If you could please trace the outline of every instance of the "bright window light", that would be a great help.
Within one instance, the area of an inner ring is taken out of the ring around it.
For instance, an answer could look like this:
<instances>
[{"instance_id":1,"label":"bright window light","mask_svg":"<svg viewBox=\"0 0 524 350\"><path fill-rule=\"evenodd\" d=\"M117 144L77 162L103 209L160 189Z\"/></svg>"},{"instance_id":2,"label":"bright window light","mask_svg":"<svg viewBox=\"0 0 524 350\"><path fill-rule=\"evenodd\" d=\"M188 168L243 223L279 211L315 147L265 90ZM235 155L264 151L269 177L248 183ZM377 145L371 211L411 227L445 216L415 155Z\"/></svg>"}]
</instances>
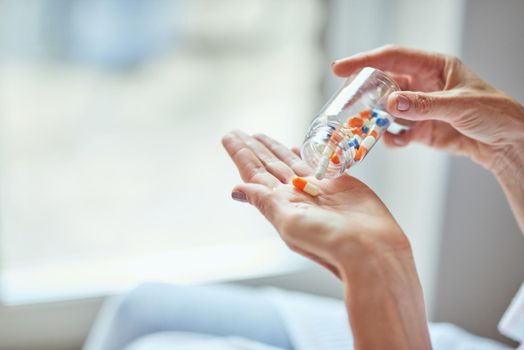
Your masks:
<instances>
[{"instance_id":1,"label":"bright window light","mask_svg":"<svg viewBox=\"0 0 524 350\"><path fill-rule=\"evenodd\" d=\"M308 123L321 102L319 85L326 66L320 45L324 13L322 2L311 0L279 1L253 0L201 1L111 1L101 0L41 1L0 0L0 225L0 253L4 295L31 297L68 290L107 289L156 277L184 282L214 280L222 276L259 274L265 263L275 272L275 260L291 267L289 257L258 256L257 249L268 252L268 239L276 239L276 232L253 208L230 200L230 191L240 178L219 142L222 135L232 128L268 133L289 145L299 144ZM244 253L236 255L228 245L244 247ZM178 264L170 275L169 263Z\"/></svg>"}]
</instances>

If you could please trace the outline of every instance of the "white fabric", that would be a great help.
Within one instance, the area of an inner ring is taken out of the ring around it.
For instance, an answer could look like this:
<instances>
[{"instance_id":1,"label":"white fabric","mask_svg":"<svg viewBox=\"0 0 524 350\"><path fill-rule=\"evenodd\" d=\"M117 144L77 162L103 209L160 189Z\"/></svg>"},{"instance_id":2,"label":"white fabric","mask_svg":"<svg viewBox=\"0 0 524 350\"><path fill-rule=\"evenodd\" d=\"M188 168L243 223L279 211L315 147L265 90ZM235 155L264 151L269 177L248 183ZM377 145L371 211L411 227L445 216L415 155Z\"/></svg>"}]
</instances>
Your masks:
<instances>
[{"instance_id":1,"label":"white fabric","mask_svg":"<svg viewBox=\"0 0 524 350\"><path fill-rule=\"evenodd\" d=\"M509 307L504 314L498 326L500 332L506 336L517 341L521 343L520 349L524 349L524 283L522 283L521 287L513 299Z\"/></svg>"},{"instance_id":2,"label":"white fabric","mask_svg":"<svg viewBox=\"0 0 524 350\"><path fill-rule=\"evenodd\" d=\"M282 350L282 349L255 342L239 337L216 337L200 334L177 332L161 332L142 337L127 346L124 350L214 350Z\"/></svg>"},{"instance_id":3,"label":"white fabric","mask_svg":"<svg viewBox=\"0 0 524 350\"><path fill-rule=\"evenodd\" d=\"M305 350L328 349L332 350L345 349L353 349L353 339L351 333L345 306L340 300L331 299L302 293L284 291L276 289L272 289L268 291L270 299L275 305L283 320L292 343L297 350Z\"/></svg>"},{"instance_id":4,"label":"white fabric","mask_svg":"<svg viewBox=\"0 0 524 350\"><path fill-rule=\"evenodd\" d=\"M353 348L353 340L351 335L345 307L343 301L300 293L268 288L265 293L279 312L291 340L296 350L312 350L316 349L345 350ZM125 350L205 350L209 349L218 350L283 350L278 348L259 343L240 337L218 337L200 334L173 332L164 332L145 336L130 344ZM438 350L497 350L510 349L506 346L491 340L473 335L451 324L430 324L429 326L433 349ZM522 339L523 333L520 326L524 316L524 283L501 322L500 328L516 339Z\"/></svg>"}]
</instances>

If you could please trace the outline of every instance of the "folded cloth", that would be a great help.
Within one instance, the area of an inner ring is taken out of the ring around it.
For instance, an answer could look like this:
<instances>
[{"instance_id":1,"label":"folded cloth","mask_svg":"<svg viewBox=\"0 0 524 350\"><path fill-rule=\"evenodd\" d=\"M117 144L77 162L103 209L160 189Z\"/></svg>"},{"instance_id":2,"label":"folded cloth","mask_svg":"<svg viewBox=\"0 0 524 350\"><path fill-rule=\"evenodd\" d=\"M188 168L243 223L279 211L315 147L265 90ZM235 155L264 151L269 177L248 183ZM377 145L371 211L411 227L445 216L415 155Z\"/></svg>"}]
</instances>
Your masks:
<instances>
[{"instance_id":1,"label":"folded cloth","mask_svg":"<svg viewBox=\"0 0 524 350\"><path fill-rule=\"evenodd\" d=\"M283 350L283 349L259 343L240 337L218 337L195 333L179 332L159 332L142 337L128 345L124 350L207 350L211 349L216 350Z\"/></svg>"},{"instance_id":2,"label":"folded cloth","mask_svg":"<svg viewBox=\"0 0 524 350\"><path fill-rule=\"evenodd\" d=\"M344 303L340 300L271 288L256 289L234 286L207 286L185 287L163 284L146 284L107 305L101 312L83 350L122 350L176 349L195 350L199 349L230 350L240 349L249 350L311 350L316 349L345 350L354 348L352 337ZM434 350L498 350L509 348L499 343L473 335L455 326L447 324L428 324ZM516 323L510 321L513 330Z\"/></svg>"},{"instance_id":3,"label":"folded cloth","mask_svg":"<svg viewBox=\"0 0 524 350\"><path fill-rule=\"evenodd\" d=\"M522 283L519 290L511 302L509 307L504 314L498 326L498 328L501 333L514 340L520 342L519 350L524 350L524 283Z\"/></svg>"}]
</instances>

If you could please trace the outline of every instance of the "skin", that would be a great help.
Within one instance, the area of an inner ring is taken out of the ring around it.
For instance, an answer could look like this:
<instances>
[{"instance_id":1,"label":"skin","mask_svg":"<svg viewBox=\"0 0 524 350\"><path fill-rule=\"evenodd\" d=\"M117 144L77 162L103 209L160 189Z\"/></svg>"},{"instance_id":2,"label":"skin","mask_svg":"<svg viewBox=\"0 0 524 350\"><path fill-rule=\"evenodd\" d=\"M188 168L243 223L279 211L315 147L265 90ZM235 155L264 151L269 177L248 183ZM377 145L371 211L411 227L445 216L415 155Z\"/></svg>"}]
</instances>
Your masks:
<instances>
[{"instance_id":1,"label":"skin","mask_svg":"<svg viewBox=\"0 0 524 350\"><path fill-rule=\"evenodd\" d=\"M232 194L234 199L251 203L270 221L290 248L324 266L341 279L345 287L345 299L356 349L431 349L422 292L409 242L392 215L372 190L354 177L347 175L331 180L318 181L312 177L312 171L300 158L298 154L265 135L248 135L240 131L234 131L223 137L223 145L236 165L244 183L236 186ZM390 95L388 102L389 112L411 126L411 130L400 135L386 134L384 140L388 146L398 147L417 142L458 154L466 155L494 173L504 189L519 224L524 228L524 155L524 108L508 96L488 85L466 68L458 59L448 56L389 46L340 60L333 64L333 72L341 77L349 76L365 66L376 67L392 74L404 91ZM304 177L320 188L319 197L312 197L294 188L290 183L294 176Z\"/></svg>"}]
</instances>

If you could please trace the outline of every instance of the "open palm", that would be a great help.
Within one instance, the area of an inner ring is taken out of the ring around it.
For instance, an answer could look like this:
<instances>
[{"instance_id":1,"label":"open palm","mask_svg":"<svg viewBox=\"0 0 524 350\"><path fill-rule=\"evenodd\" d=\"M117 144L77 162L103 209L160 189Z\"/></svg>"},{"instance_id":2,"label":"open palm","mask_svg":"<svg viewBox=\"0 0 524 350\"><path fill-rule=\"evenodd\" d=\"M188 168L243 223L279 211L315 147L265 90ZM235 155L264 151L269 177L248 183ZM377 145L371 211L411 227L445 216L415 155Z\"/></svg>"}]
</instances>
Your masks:
<instances>
[{"instance_id":1,"label":"open palm","mask_svg":"<svg viewBox=\"0 0 524 350\"><path fill-rule=\"evenodd\" d=\"M371 189L355 178L347 175L331 180L316 181L312 176L312 171L298 155L276 141L265 135L250 136L240 131L234 131L223 137L223 144L237 167L241 176L245 183L234 187L233 196L237 199L244 199L257 207L264 216L272 223L288 246L292 249L318 262L339 276L340 259L358 259L362 245L379 249L393 249L407 245L407 240L386 207ZM290 183L295 176L306 177L320 188L320 196L313 197L294 188Z\"/></svg>"}]
</instances>

